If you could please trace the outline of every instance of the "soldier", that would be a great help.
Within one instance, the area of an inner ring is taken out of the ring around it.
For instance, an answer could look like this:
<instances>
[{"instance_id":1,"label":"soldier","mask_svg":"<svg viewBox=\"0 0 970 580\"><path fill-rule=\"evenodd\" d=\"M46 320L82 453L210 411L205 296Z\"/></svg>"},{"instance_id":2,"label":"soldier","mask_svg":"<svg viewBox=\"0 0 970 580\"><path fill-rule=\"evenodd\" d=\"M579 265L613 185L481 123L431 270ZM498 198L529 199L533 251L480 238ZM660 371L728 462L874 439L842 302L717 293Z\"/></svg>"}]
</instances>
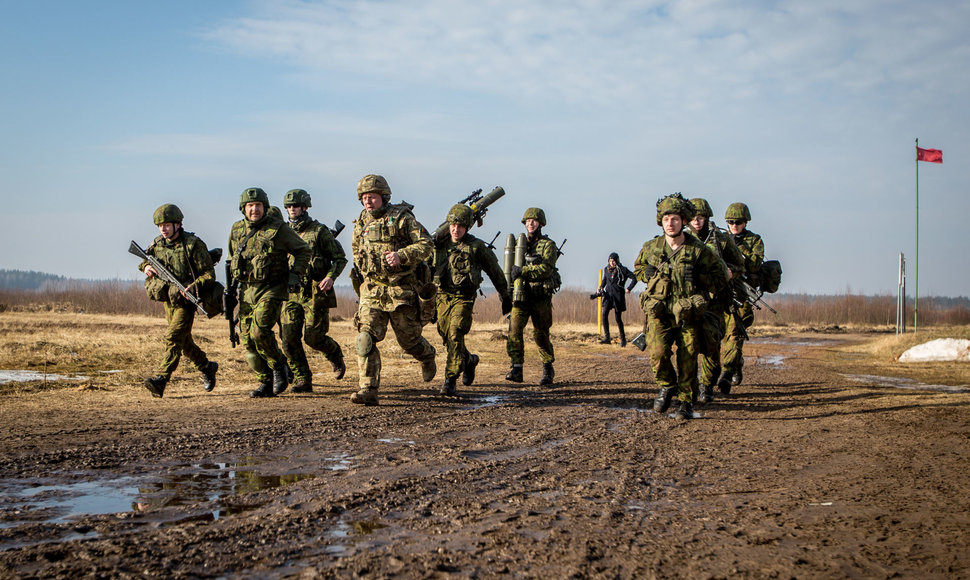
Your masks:
<instances>
[{"instance_id":1,"label":"soldier","mask_svg":"<svg viewBox=\"0 0 970 580\"><path fill-rule=\"evenodd\" d=\"M438 289L436 298L437 316L437 329L447 350L447 358L444 383L440 391L442 395L455 395L457 378L461 373L463 385L469 386L473 383L479 359L478 355L469 353L465 344L465 336L470 330L476 294L482 282L482 270L486 273L493 284L501 300L503 315L511 311L512 303L506 279L495 255L485 242L468 233L473 223L473 210L465 204L455 204L447 214L448 231L435 241L434 266L434 281Z\"/></svg>"},{"instance_id":2,"label":"soldier","mask_svg":"<svg viewBox=\"0 0 970 580\"><path fill-rule=\"evenodd\" d=\"M698 384L697 366L701 321L708 302L708 296L721 290L727 283L726 270L719 258L702 242L686 231L684 226L693 216L693 206L676 192L657 201L657 223L663 228L663 234L644 244L635 264L635 272L638 279L646 284L646 289L641 295L641 304L648 318L647 340L655 379L660 388L653 407L655 412L662 413L668 409L675 393L680 401L677 417L687 420L693 417L693 402L697 397ZM676 370L671 362L673 345L676 345Z\"/></svg>"},{"instance_id":3,"label":"soldier","mask_svg":"<svg viewBox=\"0 0 970 580\"><path fill-rule=\"evenodd\" d=\"M356 341L359 369L359 390L350 397L354 404L377 405L381 366L381 359L377 344L385 337L388 323L393 327L396 338L401 348L421 363L423 381L430 382L436 374L435 349L421 334L424 322L420 300L433 298L434 288L426 261L433 251L433 243L427 231L414 217L411 204L389 204L391 191L385 177L371 174L363 177L357 184L357 195L364 209L355 222L352 249L355 265L351 275L360 298L355 324L358 330Z\"/></svg>"},{"instance_id":4,"label":"soldier","mask_svg":"<svg viewBox=\"0 0 970 580\"><path fill-rule=\"evenodd\" d=\"M732 288L728 285L713 294L704 317L702 349L700 355L700 402L709 403L714 400L713 387L721 371L720 345L725 333L725 325L728 320L733 321L736 316ZM728 270L729 280L743 272L745 259L729 234L716 226L711 219L713 213L707 200L702 198L693 198L691 202L695 211L694 217L690 223L692 233L711 248L722 261Z\"/></svg>"},{"instance_id":5,"label":"soldier","mask_svg":"<svg viewBox=\"0 0 970 580\"><path fill-rule=\"evenodd\" d=\"M290 293L299 289L300 281L310 259L311 250L298 234L280 219L271 215L268 195L260 188L248 188L241 195L239 207L245 218L233 224L228 244L233 278L239 281L239 315L242 343L245 347L247 361L261 385L250 393L251 397L272 397L286 388L285 358L277 342L273 327L279 322L282 308Z\"/></svg>"},{"instance_id":6,"label":"soldier","mask_svg":"<svg viewBox=\"0 0 970 580\"><path fill-rule=\"evenodd\" d=\"M603 276L598 289L596 293L590 296L591 300L602 296L601 315L604 331L604 335L600 342L602 344L611 344L608 316L613 309L622 348L627 344L622 316L626 309L625 300L625 294L630 293L637 282L636 278L630 270L620 263L618 254L614 252L609 255L607 267L603 270Z\"/></svg>"},{"instance_id":7,"label":"soldier","mask_svg":"<svg viewBox=\"0 0 970 580\"><path fill-rule=\"evenodd\" d=\"M336 240L328 227L310 217L306 210L311 206L311 197L304 189L292 189L284 197L284 205L289 217L288 225L308 244L311 252L309 264L297 291L290 294L281 314L283 351L294 373L293 393L312 393L312 376L302 342L323 353L332 366L334 377L338 380L344 376L346 370L343 353L336 341L327 335L330 324L329 309L337 307L336 295L333 289L334 281L344 269L348 261L341 245Z\"/></svg>"},{"instance_id":8,"label":"soldier","mask_svg":"<svg viewBox=\"0 0 970 580\"><path fill-rule=\"evenodd\" d=\"M739 310L739 316L729 316L725 319L727 328L722 344L723 371L718 381L718 389L725 395L730 393L731 387L741 384L743 376L743 346L745 338L745 329L751 326L754 320L753 307L745 301ZM748 206L743 203L737 202L729 205L725 213L725 220L736 245L744 257L744 268L740 275L753 286L758 287L760 280L760 271L766 253L761 236L747 229L746 224L752 219Z\"/></svg>"},{"instance_id":9,"label":"soldier","mask_svg":"<svg viewBox=\"0 0 970 580\"><path fill-rule=\"evenodd\" d=\"M196 306L187 300L176 287L161 280L155 269L144 260L138 267L147 277L146 283L150 296L163 302L169 329L165 336L166 351L165 356L155 376L145 379L144 384L154 397L161 398L168 381L178 365L183 353L204 376L203 385L206 392L214 390L219 364L208 359L206 353L197 346L191 335ZM155 257L191 292L198 296L200 290L215 282L214 264L205 243L191 232L182 229L183 213L175 204L164 204L154 211L153 220L161 233L145 251Z\"/></svg>"},{"instance_id":10,"label":"soldier","mask_svg":"<svg viewBox=\"0 0 970 580\"><path fill-rule=\"evenodd\" d=\"M523 295L521 301L517 295L513 297L507 349L511 362L511 367L505 380L518 383L523 382L524 344L523 334L525 327L531 317L534 331L534 339L539 350L544 369L539 386L552 386L555 373L553 365L555 358L549 332L552 324L552 297L562 283L556 266L559 253L557 245L547 236L543 235L542 229L546 224L545 212L539 208L527 208L521 221L526 227L526 266L512 266L511 281L522 278Z\"/></svg>"}]
</instances>

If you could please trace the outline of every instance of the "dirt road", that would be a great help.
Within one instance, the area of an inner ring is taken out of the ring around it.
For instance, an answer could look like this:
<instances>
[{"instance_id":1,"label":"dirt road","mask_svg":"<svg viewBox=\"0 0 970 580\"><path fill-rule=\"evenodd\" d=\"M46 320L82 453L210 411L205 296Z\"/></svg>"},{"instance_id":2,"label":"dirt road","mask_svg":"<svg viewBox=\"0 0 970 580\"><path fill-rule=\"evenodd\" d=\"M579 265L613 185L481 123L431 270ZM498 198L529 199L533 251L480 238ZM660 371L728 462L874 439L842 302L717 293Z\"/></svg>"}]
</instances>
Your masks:
<instances>
[{"instance_id":1,"label":"dirt road","mask_svg":"<svg viewBox=\"0 0 970 580\"><path fill-rule=\"evenodd\" d=\"M339 385L322 373L314 393L258 401L245 397L252 385L238 352L225 359L225 374L214 393L203 393L198 376L183 370L160 401L125 377L97 379L83 389L67 387L3 395L0 402L0 577L154 576L175 577L535 577L649 577L947 578L970 577L970 393L894 388L846 375L854 360L832 347L860 337L804 335L759 338L748 345L744 384L731 397L697 409L699 417L687 423L649 411L655 391L647 362L636 349L594 344L590 336L558 336L557 386L537 388L540 369L533 350L527 351L526 387L506 384L504 346L492 328L474 330L469 342L483 357L478 383L453 400L433 395L439 385L421 383L418 365L387 345L381 406L365 409L349 403L355 367Z\"/></svg>"}]
</instances>

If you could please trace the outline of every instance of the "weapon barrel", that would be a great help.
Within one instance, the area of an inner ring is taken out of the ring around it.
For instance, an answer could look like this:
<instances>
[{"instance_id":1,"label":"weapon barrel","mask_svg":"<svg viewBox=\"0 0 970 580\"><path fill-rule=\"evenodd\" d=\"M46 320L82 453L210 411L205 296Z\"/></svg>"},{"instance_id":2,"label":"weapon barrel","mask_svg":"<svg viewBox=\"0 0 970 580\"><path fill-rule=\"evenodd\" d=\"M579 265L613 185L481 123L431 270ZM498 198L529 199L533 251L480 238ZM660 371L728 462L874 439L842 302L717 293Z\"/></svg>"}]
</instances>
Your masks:
<instances>
[{"instance_id":1,"label":"weapon barrel","mask_svg":"<svg viewBox=\"0 0 970 580\"><path fill-rule=\"evenodd\" d=\"M514 234L508 234L506 241L504 252L503 272L504 272L508 286L512 286L511 275L512 267L514 263L515 247L516 242Z\"/></svg>"},{"instance_id":2,"label":"weapon barrel","mask_svg":"<svg viewBox=\"0 0 970 580\"><path fill-rule=\"evenodd\" d=\"M476 216L482 211L484 210L493 203L505 195L505 190L501 186L497 186L489 193L477 201L470 204L470 207Z\"/></svg>"},{"instance_id":3,"label":"weapon barrel","mask_svg":"<svg viewBox=\"0 0 970 580\"><path fill-rule=\"evenodd\" d=\"M522 233L518 237L516 244L514 265L521 267L525 265L525 258L527 242L526 234ZM523 285L523 279L520 277L515 280L513 287L513 302L521 302L525 301L525 291Z\"/></svg>"},{"instance_id":4,"label":"weapon barrel","mask_svg":"<svg viewBox=\"0 0 970 580\"><path fill-rule=\"evenodd\" d=\"M334 227L331 231L334 238L335 238L345 229L345 225L340 220L336 220Z\"/></svg>"}]
</instances>

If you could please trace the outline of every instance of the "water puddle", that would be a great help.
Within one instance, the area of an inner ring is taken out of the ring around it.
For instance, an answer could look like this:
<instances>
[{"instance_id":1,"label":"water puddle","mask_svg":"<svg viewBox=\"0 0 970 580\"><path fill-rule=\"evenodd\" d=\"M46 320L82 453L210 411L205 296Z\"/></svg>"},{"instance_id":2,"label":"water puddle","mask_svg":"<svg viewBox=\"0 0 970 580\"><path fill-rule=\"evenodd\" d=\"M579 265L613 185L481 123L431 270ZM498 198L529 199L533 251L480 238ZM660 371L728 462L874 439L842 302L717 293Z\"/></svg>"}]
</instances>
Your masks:
<instances>
[{"instance_id":1,"label":"water puddle","mask_svg":"<svg viewBox=\"0 0 970 580\"><path fill-rule=\"evenodd\" d=\"M353 543L352 537L356 536L371 535L374 531L388 527L387 525L379 522L366 520L352 521L348 521L341 517L332 529L328 531L326 535L331 542L324 550L326 554L341 556L346 555Z\"/></svg>"},{"instance_id":2,"label":"water puddle","mask_svg":"<svg viewBox=\"0 0 970 580\"><path fill-rule=\"evenodd\" d=\"M830 340L813 340L797 338L773 337L767 337L763 338L755 338L748 341L753 344L768 344L792 346L801 346L816 347L829 345L838 341Z\"/></svg>"},{"instance_id":3,"label":"water puddle","mask_svg":"<svg viewBox=\"0 0 970 580\"><path fill-rule=\"evenodd\" d=\"M478 398L478 401L474 404L462 408L465 410L475 410L503 404L508 400L508 397L503 395L491 395Z\"/></svg>"},{"instance_id":4,"label":"water puddle","mask_svg":"<svg viewBox=\"0 0 970 580\"><path fill-rule=\"evenodd\" d=\"M766 356L758 356L757 361L763 364L771 366L779 367L783 366L783 362L788 357L785 355L770 355Z\"/></svg>"},{"instance_id":5,"label":"water puddle","mask_svg":"<svg viewBox=\"0 0 970 580\"><path fill-rule=\"evenodd\" d=\"M970 387L963 385L958 386L954 385L936 385L920 383L913 379L897 377L890 377L871 375L856 375L842 374L841 376L853 381L872 384L877 386L898 388L914 390L921 390L936 391L952 393L970 392Z\"/></svg>"},{"instance_id":6,"label":"water puddle","mask_svg":"<svg viewBox=\"0 0 970 580\"><path fill-rule=\"evenodd\" d=\"M15 382L33 382L38 381L42 382L73 381L85 381L91 378L87 376L69 376L52 373L46 373L42 371L22 370L0 370L0 384L5 384Z\"/></svg>"},{"instance_id":7,"label":"water puddle","mask_svg":"<svg viewBox=\"0 0 970 580\"><path fill-rule=\"evenodd\" d=\"M314 477L308 473L266 474L256 470L252 464L215 463L185 465L164 475L128 476L115 478L65 482L46 478L0 481L0 528L7 528L29 523L65 523L82 516L134 512L139 513L175 506L190 506L216 501L216 507L211 513L198 516L211 522L234 512L234 508L219 505L219 500L231 496L280 487ZM350 469L352 465L349 457L342 454L327 459L331 471Z\"/></svg>"},{"instance_id":8,"label":"water puddle","mask_svg":"<svg viewBox=\"0 0 970 580\"><path fill-rule=\"evenodd\" d=\"M378 442L387 443L391 444L402 443L408 445L415 445L415 441L402 439L402 438L393 437L391 438L385 438L377 439Z\"/></svg>"}]
</instances>

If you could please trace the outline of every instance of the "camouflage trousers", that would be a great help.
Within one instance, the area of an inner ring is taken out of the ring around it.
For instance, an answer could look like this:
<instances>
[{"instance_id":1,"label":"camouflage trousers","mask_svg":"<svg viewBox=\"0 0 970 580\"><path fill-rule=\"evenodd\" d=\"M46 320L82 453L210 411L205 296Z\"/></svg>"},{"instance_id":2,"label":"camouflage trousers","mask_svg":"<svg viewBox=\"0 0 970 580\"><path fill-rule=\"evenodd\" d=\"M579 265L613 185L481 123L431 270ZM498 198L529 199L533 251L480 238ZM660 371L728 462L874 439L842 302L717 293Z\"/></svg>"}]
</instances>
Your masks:
<instances>
[{"instance_id":1,"label":"camouflage trousers","mask_svg":"<svg viewBox=\"0 0 970 580\"><path fill-rule=\"evenodd\" d=\"M359 334L357 338L359 374L359 388L364 389L377 389L380 384L381 358L377 344L385 338L388 324L393 328L398 343L405 352L421 362L435 358L436 350L422 335L423 326L417 306L403 305L390 312L370 307L366 302L362 302L354 319ZM361 354L361 334L369 335L373 345L365 354Z\"/></svg>"},{"instance_id":2,"label":"camouflage trousers","mask_svg":"<svg viewBox=\"0 0 970 580\"><path fill-rule=\"evenodd\" d=\"M247 286L241 293L239 309L240 332L241 344L245 347L247 362L256 374L259 381L269 380L273 369L284 363L284 356L277 342L274 327L279 322L283 303L277 292L273 292L268 288L257 286Z\"/></svg>"},{"instance_id":3,"label":"camouflage trousers","mask_svg":"<svg viewBox=\"0 0 970 580\"><path fill-rule=\"evenodd\" d=\"M192 306L178 306L165 302L164 306L168 329L164 337L165 345L165 355L158 369L158 375L170 378L176 369L183 354L189 359L198 370L202 371L206 370L209 362L206 354L195 343L191 334L196 308Z\"/></svg>"},{"instance_id":4,"label":"camouflage trousers","mask_svg":"<svg viewBox=\"0 0 970 580\"><path fill-rule=\"evenodd\" d=\"M656 318L651 312L648 317L646 338L647 348L656 382L660 388L676 387L678 400L685 402L692 402L697 399L698 392L697 359L701 345L700 324L677 325L674 321L673 316L664 314ZM671 359L676 354L676 368Z\"/></svg>"},{"instance_id":5,"label":"camouflage trousers","mask_svg":"<svg viewBox=\"0 0 970 580\"><path fill-rule=\"evenodd\" d=\"M303 343L322 353L330 363L335 363L343 360L343 353L338 343L328 335L330 323L329 309L322 294L314 292L310 297L291 295L297 298L287 301L283 307L281 316L282 350L291 367L296 381L311 381L312 375Z\"/></svg>"},{"instance_id":6,"label":"camouflage trousers","mask_svg":"<svg viewBox=\"0 0 970 580\"><path fill-rule=\"evenodd\" d=\"M555 359L549 332L553 322L552 303L552 297L544 297L542 298L535 298L525 302L516 302L513 306L510 316L510 324L507 345L507 351L512 365L520 365L524 363L524 329L530 318L532 319L534 340L539 350L540 358L543 363L553 363Z\"/></svg>"},{"instance_id":7,"label":"camouflage trousers","mask_svg":"<svg viewBox=\"0 0 970 580\"><path fill-rule=\"evenodd\" d=\"M714 385L717 381L721 371L721 342L725 335L725 307L712 301L709 304L701 326L701 333L702 343L699 354L700 384L707 385Z\"/></svg>"},{"instance_id":8,"label":"camouflage trousers","mask_svg":"<svg viewBox=\"0 0 970 580\"><path fill-rule=\"evenodd\" d=\"M470 356L465 344L465 337L470 330L473 317L473 309L476 298L473 294L471 297L453 294L447 294L439 292L436 297L437 319L437 329L447 350L445 377L450 378L456 377L461 374Z\"/></svg>"},{"instance_id":9,"label":"camouflage trousers","mask_svg":"<svg viewBox=\"0 0 970 580\"><path fill-rule=\"evenodd\" d=\"M722 366L725 372L735 373L743 367L743 348L744 340L741 329L750 327L755 319L753 309L750 304L746 303L738 310L743 327L738 325L737 320L729 311L725 315L726 332L721 345Z\"/></svg>"}]
</instances>

